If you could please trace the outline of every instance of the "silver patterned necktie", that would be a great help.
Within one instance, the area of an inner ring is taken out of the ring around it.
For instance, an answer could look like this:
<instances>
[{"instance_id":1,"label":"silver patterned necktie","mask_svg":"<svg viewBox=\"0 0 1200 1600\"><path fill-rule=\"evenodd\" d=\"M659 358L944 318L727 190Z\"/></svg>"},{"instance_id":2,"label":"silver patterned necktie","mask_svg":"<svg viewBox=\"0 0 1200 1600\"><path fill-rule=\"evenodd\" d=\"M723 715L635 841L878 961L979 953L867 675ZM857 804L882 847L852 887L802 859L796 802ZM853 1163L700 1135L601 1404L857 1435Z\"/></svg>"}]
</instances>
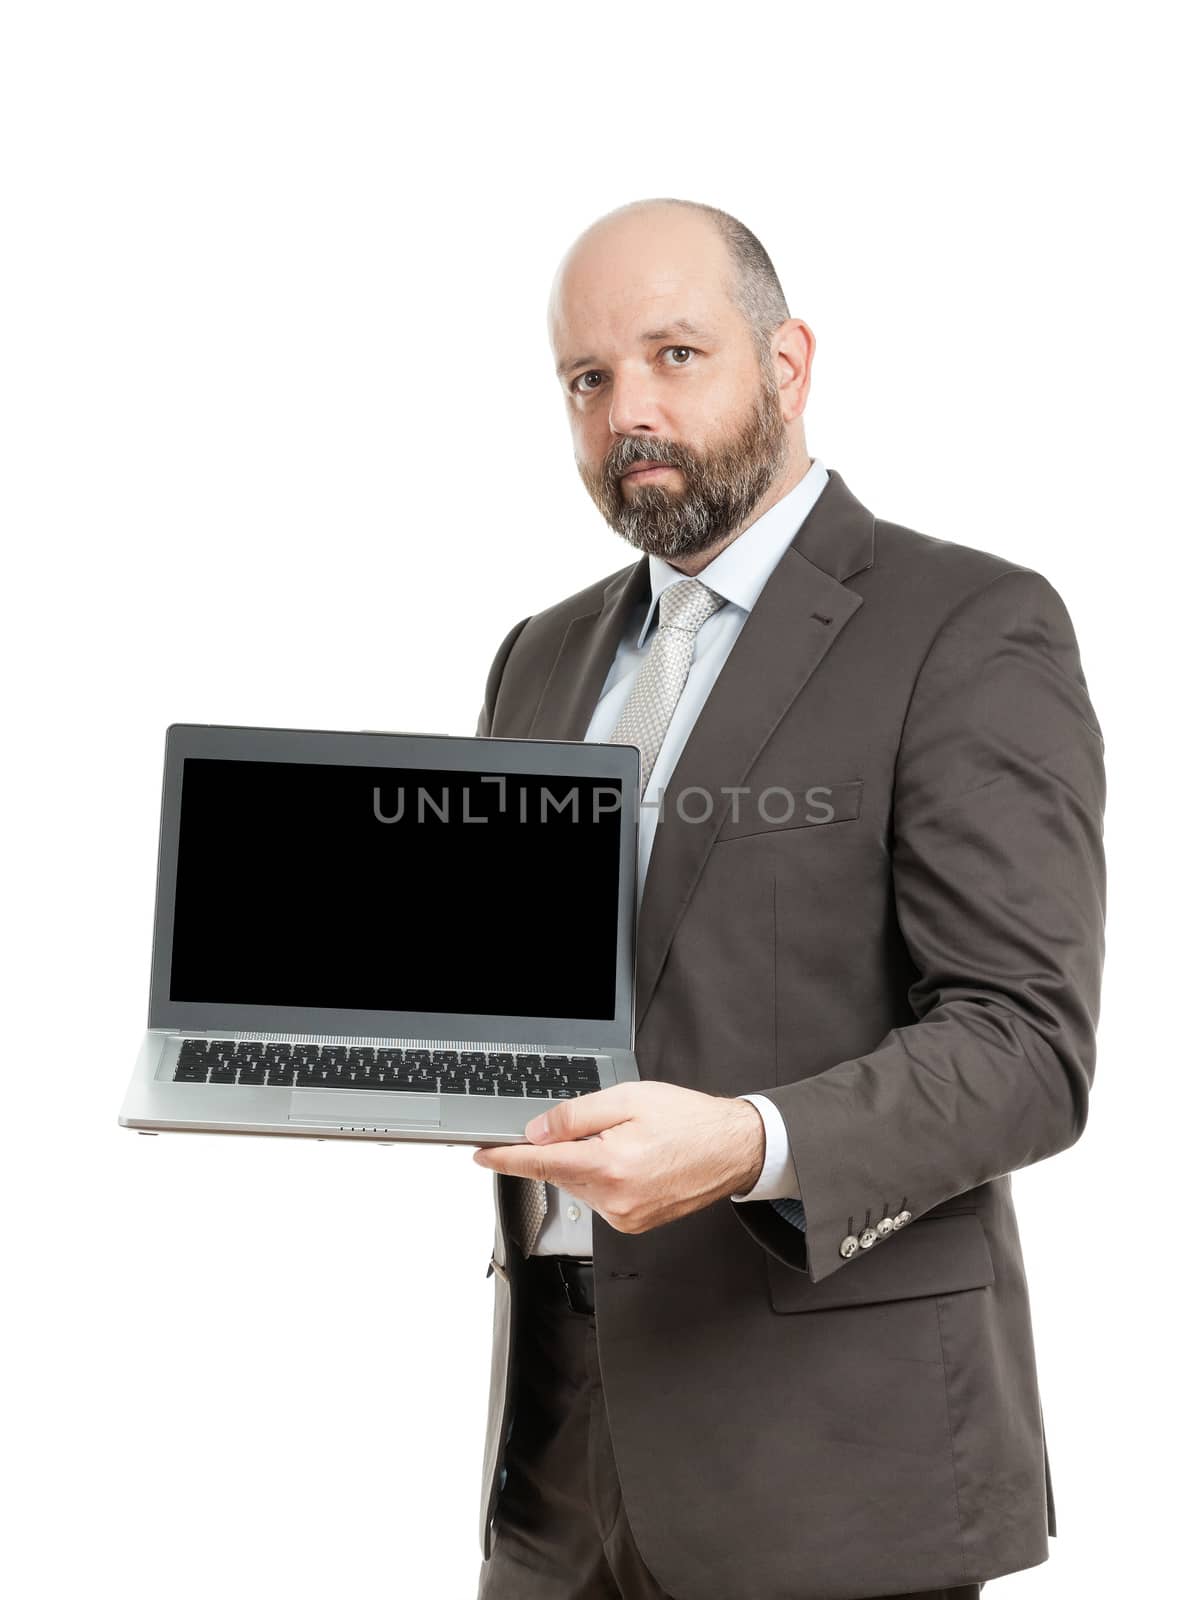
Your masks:
<instances>
[{"instance_id":1,"label":"silver patterned necktie","mask_svg":"<svg viewBox=\"0 0 1200 1600\"><path fill-rule=\"evenodd\" d=\"M639 799L643 795L692 666L697 634L705 622L727 602L695 577L672 582L660 595L658 603L659 625L608 742L637 745L640 753ZM545 1181L518 1178L517 1209L518 1236L526 1258L532 1254L548 1209Z\"/></svg>"}]
</instances>

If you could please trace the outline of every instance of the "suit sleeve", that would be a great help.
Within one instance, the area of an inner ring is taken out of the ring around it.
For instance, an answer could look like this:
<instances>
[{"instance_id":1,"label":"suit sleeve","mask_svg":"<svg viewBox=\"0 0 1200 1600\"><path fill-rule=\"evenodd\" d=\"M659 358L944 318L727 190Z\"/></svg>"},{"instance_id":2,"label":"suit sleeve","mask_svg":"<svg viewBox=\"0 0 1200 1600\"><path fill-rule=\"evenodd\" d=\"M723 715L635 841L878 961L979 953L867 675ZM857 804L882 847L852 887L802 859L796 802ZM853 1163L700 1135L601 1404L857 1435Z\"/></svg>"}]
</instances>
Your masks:
<instances>
[{"instance_id":1,"label":"suit sleeve","mask_svg":"<svg viewBox=\"0 0 1200 1600\"><path fill-rule=\"evenodd\" d=\"M873 1051L802 1079L766 1089L787 1127L806 1229L802 1234L771 1203L735 1205L735 1213L761 1245L817 1282L860 1259L839 1254L845 1234L904 1207L915 1219L950 1198L1066 1149L1084 1132L1094 1074L1104 943L1105 897L1103 736L1091 705L1071 621L1058 593L1038 572L1011 568L960 603L936 634L915 681L899 742L893 795L891 867L897 920L918 975L907 993L914 1022L891 1030Z\"/></svg>"},{"instance_id":2,"label":"suit sleeve","mask_svg":"<svg viewBox=\"0 0 1200 1600\"><path fill-rule=\"evenodd\" d=\"M475 733L476 737L490 736L498 691L505 666L518 635L530 619L528 617L515 624L505 636L495 655L486 680L484 701L479 713Z\"/></svg>"}]
</instances>

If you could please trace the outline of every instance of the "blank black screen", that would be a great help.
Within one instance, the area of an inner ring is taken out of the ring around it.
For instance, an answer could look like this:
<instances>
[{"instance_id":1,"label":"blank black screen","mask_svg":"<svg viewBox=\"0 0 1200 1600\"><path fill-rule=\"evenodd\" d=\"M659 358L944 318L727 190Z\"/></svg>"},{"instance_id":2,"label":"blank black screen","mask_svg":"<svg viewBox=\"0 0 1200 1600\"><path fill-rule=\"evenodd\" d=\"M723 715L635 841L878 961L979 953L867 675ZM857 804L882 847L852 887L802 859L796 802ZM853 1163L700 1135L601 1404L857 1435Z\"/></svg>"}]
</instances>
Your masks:
<instances>
[{"instance_id":1,"label":"blank black screen","mask_svg":"<svg viewBox=\"0 0 1200 1600\"><path fill-rule=\"evenodd\" d=\"M172 1001L611 1020L615 1014L620 818L620 779L584 778L186 758L183 770L170 996Z\"/></svg>"}]
</instances>

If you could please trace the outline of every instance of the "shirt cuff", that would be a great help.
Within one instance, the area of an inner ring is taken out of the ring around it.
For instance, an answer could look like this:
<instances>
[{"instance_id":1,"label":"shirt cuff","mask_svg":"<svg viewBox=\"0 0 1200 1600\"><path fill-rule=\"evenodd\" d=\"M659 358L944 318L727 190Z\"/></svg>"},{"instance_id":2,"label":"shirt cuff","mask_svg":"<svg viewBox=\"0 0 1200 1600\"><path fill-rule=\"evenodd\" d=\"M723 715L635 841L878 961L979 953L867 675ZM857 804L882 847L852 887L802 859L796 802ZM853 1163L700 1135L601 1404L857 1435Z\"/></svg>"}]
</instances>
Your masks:
<instances>
[{"instance_id":1,"label":"shirt cuff","mask_svg":"<svg viewBox=\"0 0 1200 1600\"><path fill-rule=\"evenodd\" d=\"M765 1156L759 1178L749 1192L729 1196L734 1202L742 1202L800 1197L786 1126L781 1113L773 1101L758 1093L735 1096L754 1104L763 1120L766 1138Z\"/></svg>"}]
</instances>

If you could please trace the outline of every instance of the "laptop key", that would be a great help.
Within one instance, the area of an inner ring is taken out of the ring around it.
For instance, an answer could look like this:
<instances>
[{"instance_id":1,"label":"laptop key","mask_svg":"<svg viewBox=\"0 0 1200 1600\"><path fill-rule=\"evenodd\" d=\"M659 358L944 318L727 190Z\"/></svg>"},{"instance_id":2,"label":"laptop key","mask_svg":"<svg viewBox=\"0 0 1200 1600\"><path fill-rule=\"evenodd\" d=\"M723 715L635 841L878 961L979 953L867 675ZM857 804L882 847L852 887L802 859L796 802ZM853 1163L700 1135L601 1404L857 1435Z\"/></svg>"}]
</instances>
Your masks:
<instances>
[{"instance_id":1,"label":"laptop key","mask_svg":"<svg viewBox=\"0 0 1200 1600\"><path fill-rule=\"evenodd\" d=\"M594 1065L589 1067L569 1068L564 1071L562 1078L564 1084L585 1088L599 1089L600 1085L599 1074Z\"/></svg>"}]
</instances>

